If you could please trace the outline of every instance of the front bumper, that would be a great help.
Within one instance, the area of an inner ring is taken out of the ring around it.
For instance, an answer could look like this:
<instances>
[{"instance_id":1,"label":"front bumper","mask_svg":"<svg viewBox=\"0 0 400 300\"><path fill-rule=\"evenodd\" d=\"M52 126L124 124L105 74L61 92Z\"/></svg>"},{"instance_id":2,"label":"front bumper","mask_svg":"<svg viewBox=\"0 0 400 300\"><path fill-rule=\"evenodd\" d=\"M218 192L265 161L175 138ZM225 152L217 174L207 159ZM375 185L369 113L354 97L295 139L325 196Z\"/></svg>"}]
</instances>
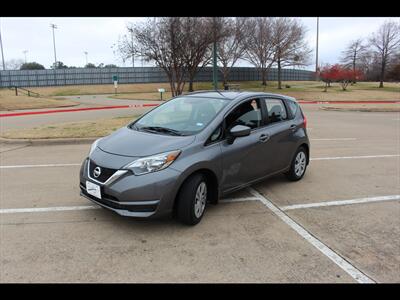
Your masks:
<instances>
[{"instance_id":1,"label":"front bumper","mask_svg":"<svg viewBox=\"0 0 400 300\"><path fill-rule=\"evenodd\" d=\"M149 217L155 214L157 207L159 203L159 200L151 201L144 201L140 203L126 203L122 204L117 201L111 200L103 196L101 200L93 196L88 194L85 187L81 183L80 188L81 190L80 195L101 206L108 209L113 211L123 216L136 217L140 217L144 218Z\"/></svg>"},{"instance_id":2,"label":"front bumper","mask_svg":"<svg viewBox=\"0 0 400 300\"><path fill-rule=\"evenodd\" d=\"M143 175L137 176L130 172L128 172L117 179L108 184L100 184L88 176L88 158L82 164L80 175L80 195L95 203L120 215L125 216L143 218L154 217L164 215L172 212L174 202L178 187L178 180L180 173L170 168L165 169L160 171ZM102 199L99 199L87 193L86 188L86 181L90 181L96 184L100 185Z\"/></svg>"}]
</instances>

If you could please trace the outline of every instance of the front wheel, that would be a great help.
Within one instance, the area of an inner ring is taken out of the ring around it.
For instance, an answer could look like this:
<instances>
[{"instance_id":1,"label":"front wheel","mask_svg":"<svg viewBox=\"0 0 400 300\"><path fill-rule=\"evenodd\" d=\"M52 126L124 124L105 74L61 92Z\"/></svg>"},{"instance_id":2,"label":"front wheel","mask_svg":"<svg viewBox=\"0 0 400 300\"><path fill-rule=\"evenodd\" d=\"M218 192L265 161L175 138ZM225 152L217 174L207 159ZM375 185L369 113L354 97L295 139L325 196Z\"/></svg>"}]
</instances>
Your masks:
<instances>
[{"instance_id":1,"label":"front wheel","mask_svg":"<svg viewBox=\"0 0 400 300\"><path fill-rule=\"evenodd\" d=\"M307 167L307 153L304 147L300 147L297 151L291 163L291 165L289 171L285 174L288 179L292 181L297 181L301 179L304 175Z\"/></svg>"},{"instance_id":2,"label":"front wheel","mask_svg":"<svg viewBox=\"0 0 400 300\"><path fill-rule=\"evenodd\" d=\"M206 206L208 193L207 184L205 177L201 174L195 174L186 181L182 187L177 200L177 211L176 211L178 220L183 223L189 225L194 225L200 222L201 218L203 217Z\"/></svg>"}]
</instances>

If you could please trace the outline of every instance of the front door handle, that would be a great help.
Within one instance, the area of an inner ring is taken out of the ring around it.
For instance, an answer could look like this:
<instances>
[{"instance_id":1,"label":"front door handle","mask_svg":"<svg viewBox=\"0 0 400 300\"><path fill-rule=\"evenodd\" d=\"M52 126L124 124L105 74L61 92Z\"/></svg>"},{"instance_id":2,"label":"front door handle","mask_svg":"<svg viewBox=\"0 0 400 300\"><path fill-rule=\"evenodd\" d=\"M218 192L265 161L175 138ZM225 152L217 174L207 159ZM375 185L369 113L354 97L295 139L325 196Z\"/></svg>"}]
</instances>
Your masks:
<instances>
[{"instance_id":1,"label":"front door handle","mask_svg":"<svg viewBox=\"0 0 400 300\"><path fill-rule=\"evenodd\" d=\"M269 140L270 136L267 134L263 134L259 137L259 141L261 142L265 142Z\"/></svg>"}]
</instances>

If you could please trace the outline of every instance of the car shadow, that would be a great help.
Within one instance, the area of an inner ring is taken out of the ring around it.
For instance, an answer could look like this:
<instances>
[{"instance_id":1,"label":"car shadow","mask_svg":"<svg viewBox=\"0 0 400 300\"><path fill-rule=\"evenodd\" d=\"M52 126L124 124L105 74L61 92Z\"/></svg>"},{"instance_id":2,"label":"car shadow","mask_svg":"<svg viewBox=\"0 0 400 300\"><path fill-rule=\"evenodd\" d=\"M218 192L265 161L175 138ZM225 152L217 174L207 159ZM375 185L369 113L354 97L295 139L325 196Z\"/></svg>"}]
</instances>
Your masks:
<instances>
[{"instance_id":1,"label":"car shadow","mask_svg":"<svg viewBox=\"0 0 400 300\"><path fill-rule=\"evenodd\" d=\"M171 215L168 215L157 218L140 218L124 217L106 209L102 209L97 212L98 214L98 221L104 221L113 223L117 227L122 229L124 228L130 230L138 230L142 233L154 231L169 230L184 230L192 228L194 227L182 224L175 218ZM284 175L276 175L251 186L253 188L257 190L259 188L267 189L286 185L288 181ZM219 213L219 211L224 209L224 203L217 204L219 205L207 204L207 213ZM245 189L228 195L227 198L253 197L250 193L248 196L243 193L247 190ZM203 223L206 220L202 220Z\"/></svg>"}]
</instances>

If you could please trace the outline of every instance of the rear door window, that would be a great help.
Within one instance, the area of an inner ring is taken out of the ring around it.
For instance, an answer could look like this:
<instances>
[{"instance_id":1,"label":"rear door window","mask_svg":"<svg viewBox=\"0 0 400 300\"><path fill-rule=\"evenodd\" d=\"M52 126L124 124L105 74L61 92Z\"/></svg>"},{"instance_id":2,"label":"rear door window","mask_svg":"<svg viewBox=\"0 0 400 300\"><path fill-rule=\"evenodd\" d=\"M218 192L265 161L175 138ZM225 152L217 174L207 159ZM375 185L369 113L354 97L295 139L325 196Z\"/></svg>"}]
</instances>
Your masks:
<instances>
[{"instance_id":1,"label":"rear door window","mask_svg":"<svg viewBox=\"0 0 400 300\"><path fill-rule=\"evenodd\" d=\"M264 99L266 106L266 107L268 114L268 119L269 123L273 123L282 121L287 120L288 117L286 109L284 104L282 100L278 99L272 99L266 98L268 99Z\"/></svg>"}]
</instances>

